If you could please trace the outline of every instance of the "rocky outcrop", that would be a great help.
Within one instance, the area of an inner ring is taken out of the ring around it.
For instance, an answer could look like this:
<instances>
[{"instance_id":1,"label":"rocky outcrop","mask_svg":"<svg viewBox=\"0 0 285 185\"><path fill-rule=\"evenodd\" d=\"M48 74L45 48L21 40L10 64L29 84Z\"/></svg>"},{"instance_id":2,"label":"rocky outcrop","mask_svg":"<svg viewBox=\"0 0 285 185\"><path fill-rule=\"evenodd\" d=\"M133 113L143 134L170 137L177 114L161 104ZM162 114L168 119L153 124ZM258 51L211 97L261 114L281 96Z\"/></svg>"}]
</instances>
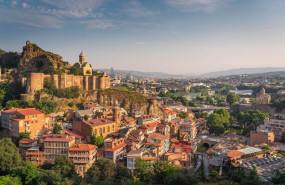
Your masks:
<instances>
[{"instance_id":1,"label":"rocky outcrop","mask_svg":"<svg viewBox=\"0 0 285 185\"><path fill-rule=\"evenodd\" d=\"M17 67L21 57L21 53L17 52L6 52L2 50L0 50L0 66L3 68L9 68L7 69L15 68Z\"/></svg>"},{"instance_id":2,"label":"rocky outcrop","mask_svg":"<svg viewBox=\"0 0 285 185\"><path fill-rule=\"evenodd\" d=\"M150 100L146 97L143 95L137 92L124 91L116 89L107 89L103 90L99 90L97 93L97 102L103 105L114 105L116 101L120 104L120 106L127 110L128 112L132 112L134 110L141 110L149 114L154 114L160 116L162 116L162 112L161 110L156 103L156 100Z\"/></svg>"},{"instance_id":3,"label":"rocky outcrop","mask_svg":"<svg viewBox=\"0 0 285 185\"><path fill-rule=\"evenodd\" d=\"M62 57L56 54L51 53L44 50L39 47L35 44L33 44L28 41L27 41L25 46L23 47L23 51L20 59L18 65L18 72L20 76L24 76L28 73L33 72L48 72L48 70L61 68L68 64L67 62L63 62Z\"/></svg>"}]
</instances>

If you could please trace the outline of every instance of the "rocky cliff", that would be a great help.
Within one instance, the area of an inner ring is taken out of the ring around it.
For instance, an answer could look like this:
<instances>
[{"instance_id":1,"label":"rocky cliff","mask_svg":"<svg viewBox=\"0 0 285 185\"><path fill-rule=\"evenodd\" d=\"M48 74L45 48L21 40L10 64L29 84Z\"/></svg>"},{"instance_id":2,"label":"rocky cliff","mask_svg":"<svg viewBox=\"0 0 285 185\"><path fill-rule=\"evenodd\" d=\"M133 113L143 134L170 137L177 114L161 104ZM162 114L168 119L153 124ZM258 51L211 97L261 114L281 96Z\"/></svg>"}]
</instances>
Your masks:
<instances>
[{"instance_id":1,"label":"rocky cliff","mask_svg":"<svg viewBox=\"0 0 285 185\"><path fill-rule=\"evenodd\" d=\"M47 72L51 69L59 69L69 65L68 62L64 62L61 56L44 50L35 44L33 44L28 41L27 40L25 47L24 45L22 53L18 52L6 52L2 50L0 50L0 64L3 68L7 68L9 69L14 68L14 69L20 78L21 77L26 76L27 73L34 72Z\"/></svg>"},{"instance_id":2,"label":"rocky cliff","mask_svg":"<svg viewBox=\"0 0 285 185\"><path fill-rule=\"evenodd\" d=\"M23 51L20 59L18 65L18 72L21 76L25 76L27 73L34 72L46 72L52 68L57 69L57 68L61 68L67 65L68 65L68 63L63 61L61 56L58 55L50 52L48 52L42 49L35 44L33 44L28 41L27 41L25 46L23 47Z\"/></svg>"},{"instance_id":3,"label":"rocky cliff","mask_svg":"<svg viewBox=\"0 0 285 185\"><path fill-rule=\"evenodd\" d=\"M100 90L96 92L96 96L98 103L102 104L103 105L110 105L108 106L114 105L117 100L120 105L120 106L127 110L128 112L132 112L134 110L141 110L149 114L153 114L157 115L161 117L162 116L162 112L160 108L158 106L155 100L151 100L146 97L143 95L137 92L124 91L116 89L106 89L104 90ZM93 95L89 95L90 98Z\"/></svg>"}]
</instances>

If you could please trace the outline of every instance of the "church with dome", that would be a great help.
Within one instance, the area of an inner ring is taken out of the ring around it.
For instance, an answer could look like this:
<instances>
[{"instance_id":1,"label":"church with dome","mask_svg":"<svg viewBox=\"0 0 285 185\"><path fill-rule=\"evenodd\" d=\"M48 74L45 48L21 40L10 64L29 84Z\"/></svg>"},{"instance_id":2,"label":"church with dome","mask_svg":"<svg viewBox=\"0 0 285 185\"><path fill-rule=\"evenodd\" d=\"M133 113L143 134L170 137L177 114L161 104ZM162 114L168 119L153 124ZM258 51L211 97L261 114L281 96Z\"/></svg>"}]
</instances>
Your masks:
<instances>
[{"instance_id":1,"label":"church with dome","mask_svg":"<svg viewBox=\"0 0 285 185\"><path fill-rule=\"evenodd\" d=\"M87 61L86 63L86 57L83 51L82 51L79 56L79 62L74 64L73 68L74 67L76 69L77 73L81 74L85 76L86 75L92 75L92 71L93 72L91 64L90 65Z\"/></svg>"}]
</instances>

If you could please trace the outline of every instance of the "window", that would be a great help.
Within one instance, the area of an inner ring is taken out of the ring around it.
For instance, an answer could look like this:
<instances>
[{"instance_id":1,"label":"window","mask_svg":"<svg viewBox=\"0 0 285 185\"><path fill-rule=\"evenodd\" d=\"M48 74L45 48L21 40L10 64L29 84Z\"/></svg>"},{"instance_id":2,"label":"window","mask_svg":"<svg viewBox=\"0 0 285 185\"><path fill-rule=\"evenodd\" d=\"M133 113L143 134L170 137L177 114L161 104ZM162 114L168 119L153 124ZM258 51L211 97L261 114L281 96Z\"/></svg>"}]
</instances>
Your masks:
<instances>
[{"instance_id":1,"label":"window","mask_svg":"<svg viewBox=\"0 0 285 185\"><path fill-rule=\"evenodd\" d=\"M105 133L105 127L103 127L103 133Z\"/></svg>"},{"instance_id":2,"label":"window","mask_svg":"<svg viewBox=\"0 0 285 185\"><path fill-rule=\"evenodd\" d=\"M110 126L108 126L107 132L110 132Z\"/></svg>"}]
</instances>

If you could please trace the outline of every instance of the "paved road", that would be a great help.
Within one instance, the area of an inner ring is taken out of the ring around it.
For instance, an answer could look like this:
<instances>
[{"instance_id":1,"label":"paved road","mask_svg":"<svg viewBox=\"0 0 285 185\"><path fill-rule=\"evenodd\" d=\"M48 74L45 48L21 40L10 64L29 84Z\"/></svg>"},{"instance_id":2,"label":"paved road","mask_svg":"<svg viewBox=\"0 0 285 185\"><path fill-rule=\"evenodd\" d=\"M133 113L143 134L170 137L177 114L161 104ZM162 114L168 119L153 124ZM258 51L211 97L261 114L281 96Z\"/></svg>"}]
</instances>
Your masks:
<instances>
[{"instance_id":1,"label":"paved road","mask_svg":"<svg viewBox=\"0 0 285 185\"><path fill-rule=\"evenodd\" d=\"M203 158L204 172L205 177L208 177L209 173L209 167L207 166L209 166L208 162L208 158L206 154L203 154Z\"/></svg>"},{"instance_id":2,"label":"paved road","mask_svg":"<svg viewBox=\"0 0 285 185\"><path fill-rule=\"evenodd\" d=\"M200 168L202 159L202 155L199 155L198 158L197 165L195 169L196 172L199 168Z\"/></svg>"}]
</instances>

